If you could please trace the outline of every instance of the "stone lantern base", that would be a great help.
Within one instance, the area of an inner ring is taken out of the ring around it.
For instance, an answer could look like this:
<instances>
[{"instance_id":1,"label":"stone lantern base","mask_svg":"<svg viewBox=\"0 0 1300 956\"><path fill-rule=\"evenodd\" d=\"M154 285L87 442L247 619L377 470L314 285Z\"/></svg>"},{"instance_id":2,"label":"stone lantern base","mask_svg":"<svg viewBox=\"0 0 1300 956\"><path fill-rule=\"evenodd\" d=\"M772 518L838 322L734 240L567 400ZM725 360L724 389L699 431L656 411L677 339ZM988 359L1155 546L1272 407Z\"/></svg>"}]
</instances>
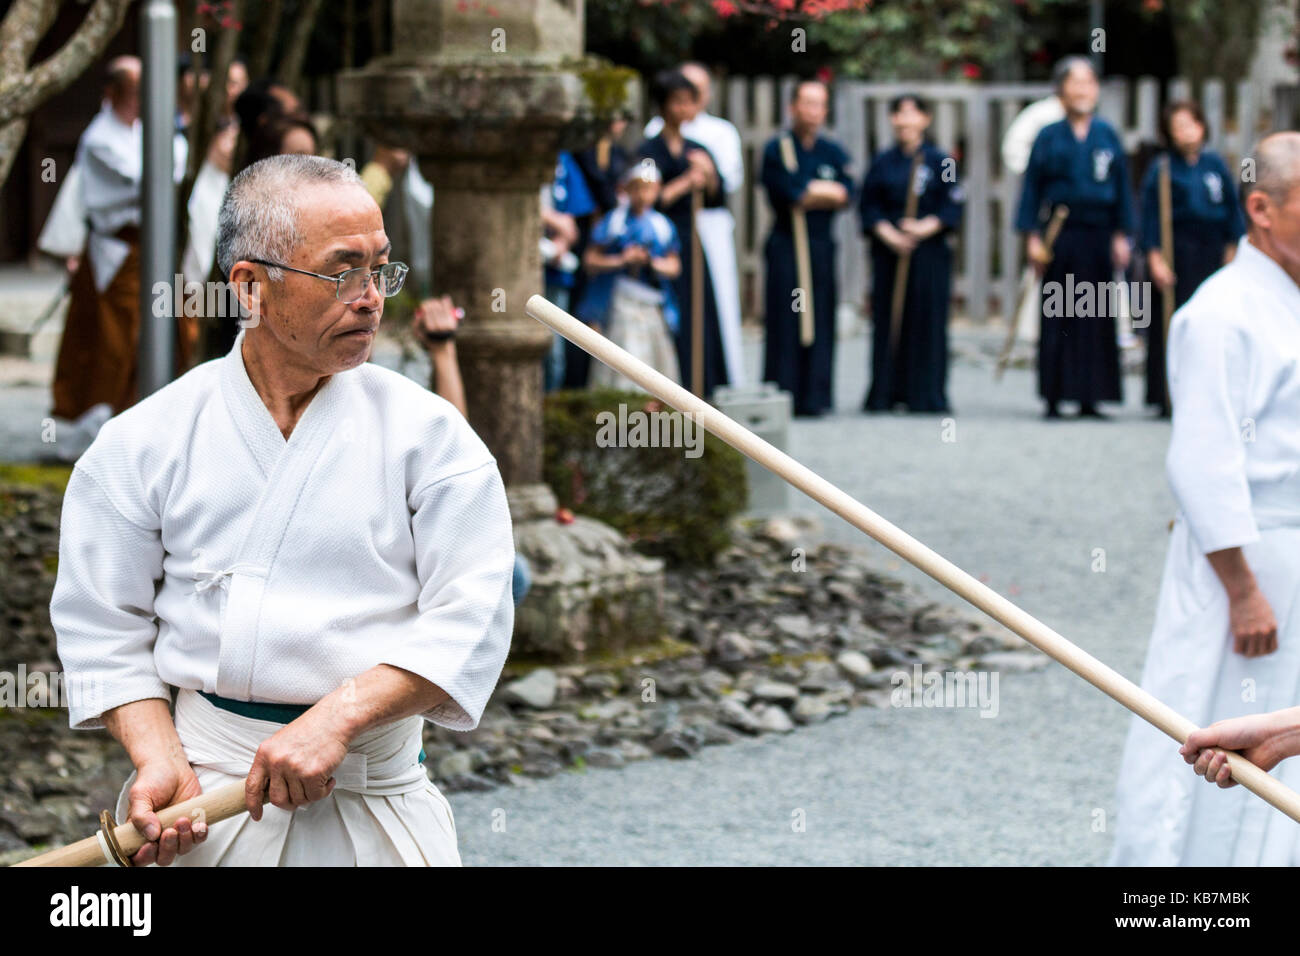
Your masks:
<instances>
[{"instance_id":1,"label":"stone lantern base","mask_svg":"<svg viewBox=\"0 0 1300 956\"><path fill-rule=\"evenodd\" d=\"M575 661L604 652L618 652L660 639L663 608L663 561L638 554L621 534L599 521L577 515L570 524L556 519L557 500L544 483L515 487L508 490L516 548L529 561L533 583L524 602L516 609L512 655L523 655L544 660Z\"/></svg>"}]
</instances>

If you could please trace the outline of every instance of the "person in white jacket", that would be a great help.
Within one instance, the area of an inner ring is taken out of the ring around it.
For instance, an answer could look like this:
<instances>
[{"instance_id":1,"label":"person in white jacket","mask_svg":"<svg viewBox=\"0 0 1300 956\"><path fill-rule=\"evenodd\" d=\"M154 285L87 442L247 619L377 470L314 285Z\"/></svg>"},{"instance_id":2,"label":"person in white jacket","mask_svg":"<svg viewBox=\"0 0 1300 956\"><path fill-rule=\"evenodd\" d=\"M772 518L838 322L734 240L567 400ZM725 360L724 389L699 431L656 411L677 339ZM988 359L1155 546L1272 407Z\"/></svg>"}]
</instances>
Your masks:
<instances>
[{"instance_id":1,"label":"person in white jacket","mask_svg":"<svg viewBox=\"0 0 1300 956\"><path fill-rule=\"evenodd\" d=\"M735 242L735 220L726 205L701 209L697 216L700 241L711 279L729 386L740 386L745 382L738 266ZM712 94L711 79L708 69L702 63L688 62L678 68L698 92L698 112L681 125L682 134L707 148L714 159L724 192L728 196L744 188L745 170L741 137L735 126L724 118L711 114L708 109ZM644 135L648 139L658 135L664 126L662 116L655 116L646 125Z\"/></svg>"},{"instance_id":2,"label":"person in white jacket","mask_svg":"<svg viewBox=\"0 0 1300 956\"><path fill-rule=\"evenodd\" d=\"M1201 726L1214 719L1256 714L1295 705L1300 685L1300 385L1300 132L1269 135L1254 150L1249 167L1256 172L1243 200L1249 226L1234 261L1210 277L1172 318L1167 361L1174 417L1166 471L1179 508L1170 539L1153 633L1142 677L1143 687ZM1111 863L1123 865L1300 865L1300 826L1240 789L1222 793L1196 786L1165 736L1135 717L1124 750L1117 789L1116 838ZM1300 786L1300 763L1281 767L1279 778L1293 788Z\"/></svg>"},{"instance_id":3,"label":"person in white jacket","mask_svg":"<svg viewBox=\"0 0 1300 956\"><path fill-rule=\"evenodd\" d=\"M406 266L392 260L379 209L349 165L318 157L283 154L254 163L233 180L220 209L216 257L250 317L227 356L201 365L108 422L72 472L64 500L57 578L49 612L72 695L68 716L73 729L105 727L123 744L136 768L119 797L117 819L132 821L148 840L133 862L199 865L420 865L460 863L451 810L422 767L421 732L424 720L458 731L475 728L502 669L512 633L514 548L508 505L495 460L454 405L397 373L368 362L386 298L400 291ZM234 781L244 781L249 814L212 824L184 819L163 831L157 810Z\"/></svg>"}]
</instances>

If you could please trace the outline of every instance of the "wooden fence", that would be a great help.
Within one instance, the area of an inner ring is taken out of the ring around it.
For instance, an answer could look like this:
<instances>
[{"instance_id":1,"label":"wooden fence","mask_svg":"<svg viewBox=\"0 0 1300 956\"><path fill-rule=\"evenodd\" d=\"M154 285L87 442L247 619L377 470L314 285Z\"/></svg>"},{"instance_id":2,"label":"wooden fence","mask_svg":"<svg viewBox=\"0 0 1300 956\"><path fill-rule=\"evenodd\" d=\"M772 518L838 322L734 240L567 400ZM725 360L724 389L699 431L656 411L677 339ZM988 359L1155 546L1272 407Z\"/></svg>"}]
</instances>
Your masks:
<instances>
[{"instance_id":1,"label":"wooden fence","mask_svg":"<svg viewBox=\"0 0 1300 956\"><path fill-rule=\"evenodd\" d=\"M926 98L934 108L930 136L942 148L959 159L959 175L965 186L966 207L957 245L954 310L979 322L1002 314L1012 306L1024 255L1013 222L1019 194L1019 177L1004 168L1000 152L1003 133L1022 107L1050 93L1049 84L877 83L839 80L833 88L828 132L842 143L853 157L855 177L860 181L869 158L892 143L886 105L892 97L909 90ZM746 186L728 199L737 223L737 245L745 317L762 318L762 245L773 218L758 177L763 146L782 126L794 78L719 78L712 107L738 127L745 153ZM1120 131L1130 156L1142 145L1156 142L1161 103L1190 96L1187 80L1169 80L1162 102L1160 82L1153 78L1103 80L1100 113ZM1199 100L1210 126L1212 146L1234 165L1248 150L1268 112L1257 102L1256 89L1248 82L1238 83L1230 116L1223 81L1205 81ZM855 208L838 215L839 261L837 265L842 308L861 315L870 284L869 263Z\"/></svg>"}]
</instances>

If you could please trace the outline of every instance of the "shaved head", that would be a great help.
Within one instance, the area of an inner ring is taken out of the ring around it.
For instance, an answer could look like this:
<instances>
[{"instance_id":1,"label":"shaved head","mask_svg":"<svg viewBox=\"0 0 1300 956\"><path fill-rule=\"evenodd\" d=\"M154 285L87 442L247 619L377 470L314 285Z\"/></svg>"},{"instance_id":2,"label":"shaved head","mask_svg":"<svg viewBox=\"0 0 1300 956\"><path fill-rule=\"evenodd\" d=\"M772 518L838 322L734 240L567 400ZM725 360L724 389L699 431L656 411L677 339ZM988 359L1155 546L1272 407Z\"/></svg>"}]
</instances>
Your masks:
<instances>
[{"instance_id":1,"label":"shaved head","mask_svg":"<svg viewBox=\"0 0 1300 956\"><path fill-rule=\"evenodd\" d=\"M1271 134L1257 143L1251 153L1251 164L1254 168L1254 182L1246 184L1246 196L1257 190L1265 193L1276 205L1283 205L1292 189L1300 183L1300 132L1288 131Z\"/></svg>"},{"instance_id":2,"label":"shaved head","mask_svg":"<svg viewBox=\"0 0 1300 956\"><path fill-rule=\"evenodd\" d=\"M1300 285L1300 188L1300 134L1289 130L1269 135L1258 142L1243 167L1243 180L1253 172L1253 181L1244 182L1242 205L1246 216L1250 243L1278 263L1294 282Z\"/></svg>"},{"instance_id":3,"label":"shaved head","mask_svg":"<svg viewBox=\"0 0 1300 956\"><path fill-rule=\"evenodd\" d=\"M711 76L706 66L700 62L690 61L680 65L679 70L699 91L700 109L707 109L711 96Z\"/></svg>"}]
</instances>

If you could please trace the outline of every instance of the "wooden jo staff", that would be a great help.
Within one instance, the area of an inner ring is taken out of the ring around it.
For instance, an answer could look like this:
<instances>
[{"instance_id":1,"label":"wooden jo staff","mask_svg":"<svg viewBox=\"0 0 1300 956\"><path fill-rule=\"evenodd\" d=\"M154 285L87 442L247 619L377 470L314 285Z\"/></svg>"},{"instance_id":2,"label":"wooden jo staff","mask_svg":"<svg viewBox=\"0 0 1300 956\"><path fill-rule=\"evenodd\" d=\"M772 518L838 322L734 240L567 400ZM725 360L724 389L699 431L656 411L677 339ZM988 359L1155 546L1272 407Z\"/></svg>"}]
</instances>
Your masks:
<instances>
[{"instance_id":1,"label":"wooden jo staff","mask_svg":"<svg viewBox=\"0 0 1300 956\"><path fill-rule=\"evenodd\" d=\"M695 188L691 194L691 262L692 266L691 281L691 384L694 395L704 397L704 272L702 248L699 232L699 214L702 208L703 194L701 189Z\"/></svg>"},{"instance_id":2,"label":"wooden jo staff","mask_svg":"<svg viewBox=\"0 0 1300 956\"><path fill-rule=\"evenodd\" d=\"M539 295L533 295L524 306L526 312L669 405L689 415L710 432L808 495L1135 713L1182 744L1196 725L996 592L881 517L843 491L636 358ZM1227 753L1233 779L1300 823L1300 796L1239 754Z\"/></svg>"},{"instance_id":3,"label":"wooden jo staff","mask_svg":"<svg viewBox=\"0 0 1300 956\"><path fill-rule=\"evenodd\" d=\"M101 815L101 830L93 836L15 864L20 867L84 867L116 862L122 865L130 865L128 861L147 841L131 822L116 824L106 809ZM162 830L166 830L182 817L195 821L201 819L209 825L245 813L245 782L240 780L157 812Z\"/></svg>"},{"instance_id":4,"label":"wooden jo staff","mask_svg":"<svg viewBox=\"0 0 1300 956\"><path fill-rule=\"evenodd\" d=\"M1158 190L1161 241L1161 256L1172 274L1174 267L1174 247L1172 217L1172 202L1169 157L1159 165ZM1172 316L1174 311L1176 286L1172 286L1166 290L1162 289L1162 343L1165 348L1163 354L1167 357L1168 336ZM1170 405L1167 376L1166 371L1165 380L1165 404Z\"/></svg>"},{"instance_id":5,"label":"wooden jo staff","mask_svg":"<svg viewBox=\"0 0 1300 956\"><path fill-rule=\"evenodd\" d=\"M911 256L911 252L899 252L892 292L890 323L890 356L896 353L901 333L901 325ZM909 174L903 219L915 219L919 198L916 189L918 171L924 156L924 144L918 146Z\"/></svg>"},{"instance_id":6,"label":"wooden jo staff","mask_svg":"<svg viewBox=\"0 0 1300 956\"><path fill-rule=\"evenodd\" d=\"M1009 363L1019 325L1020 314L1030 296L1035 294L1039 281L1032 264L1026 265L1021 281L1021 285L1014 308L1009 318L1007 335L997 360L994 375L995 381L999 381ZM1044 246L1050 263L1055 242L1068 216L1068 206L1058 205L1053 211L1044 235Z\"/></svg>"},{"instance_id":7,"label":"wooden jo staff","mask_svg":"<svg viewBox=\"0 0 1300 956\"><path fill-rule=\"evenodd\" d=\"M805 347L811 346L815 339L813 284L811 273L811 261L806 212L802 207L792 205L790 210L796 265L796 277L798 286L803 294L801 303L803 310L800 316L800 344ZM785 133L779 140L783 164L791 174L798 174L798 165L792 133Z\"/></svg>"}]
</instances>

